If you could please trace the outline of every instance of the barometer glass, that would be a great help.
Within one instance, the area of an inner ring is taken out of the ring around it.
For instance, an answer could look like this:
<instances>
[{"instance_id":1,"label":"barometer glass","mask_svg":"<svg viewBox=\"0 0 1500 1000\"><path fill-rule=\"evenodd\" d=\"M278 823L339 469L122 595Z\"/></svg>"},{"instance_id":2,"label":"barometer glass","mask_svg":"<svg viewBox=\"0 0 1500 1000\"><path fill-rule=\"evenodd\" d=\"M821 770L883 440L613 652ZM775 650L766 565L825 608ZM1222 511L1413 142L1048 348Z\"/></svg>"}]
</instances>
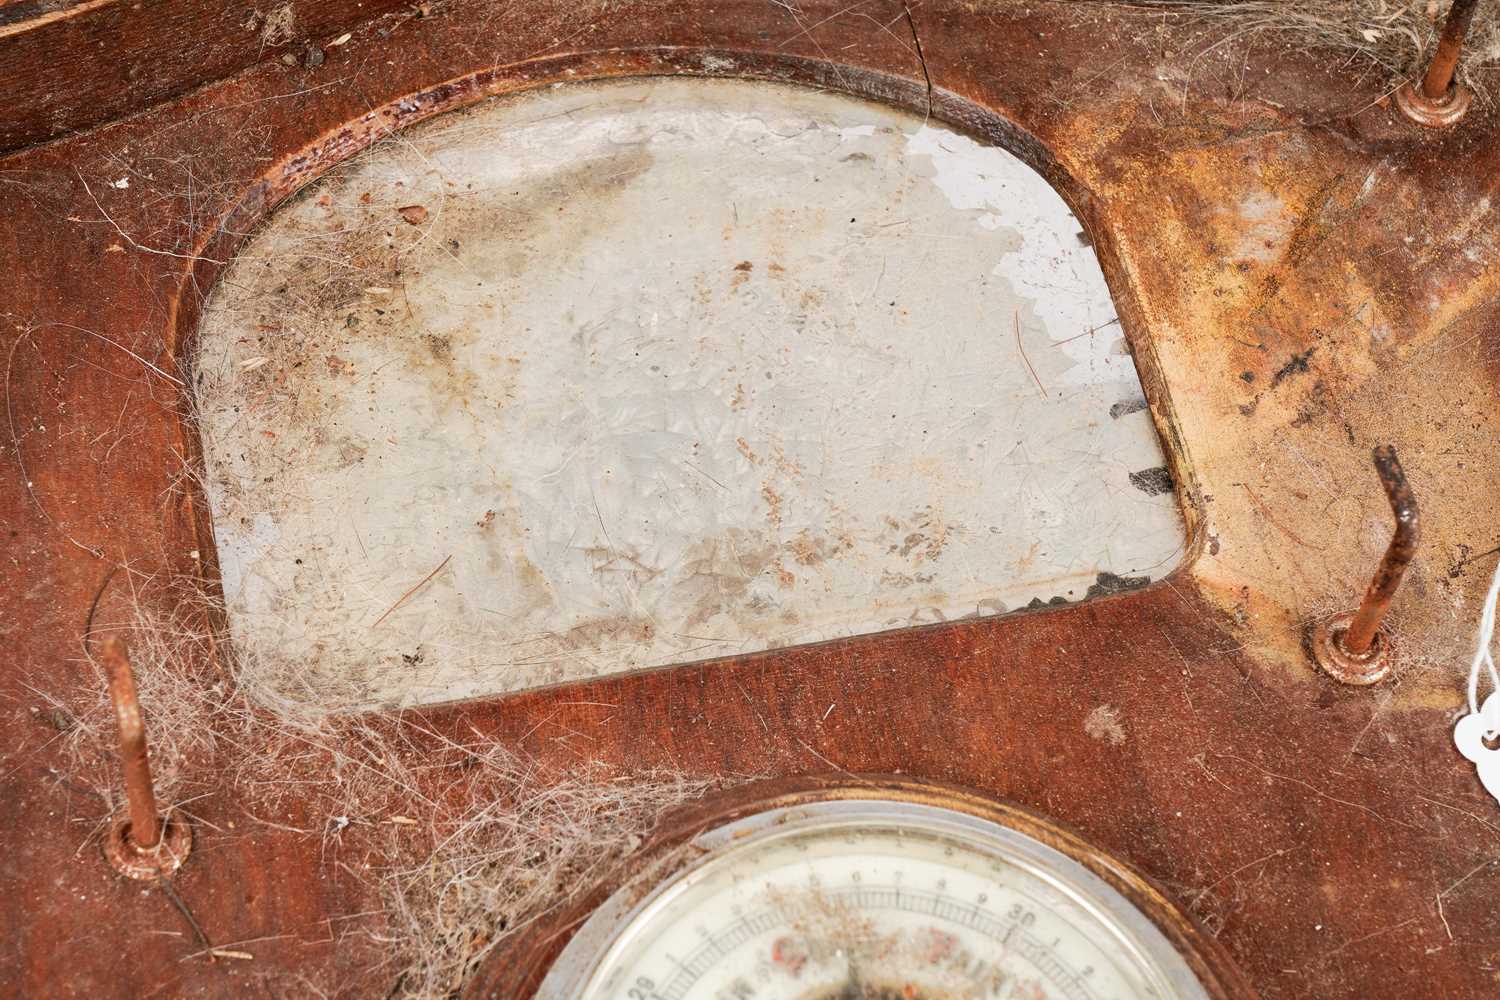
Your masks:
<instances>
[{"instance_id":1,"label":"barometer glass","mask_svg":"<svg viewBox=\"0 0 1500 1000\"><path fill-rule=\"evenodd\" d=\"M758 814L696 838L691 849L705 853L644 896L625 888L597 911L567 948L538 993L539 1000L915 1000L998 997L1002 1000L1127 1000L1208 996L1166 936L1120 892L1070 857L1017 830L966 813L919 803L871 800L827 802Z\"/></svg>"},{"instance_id":2,"label":"barometer glass","mask_svg":"<svg viewBox=\"0 0 1500 1000\"><path fill-rule=\"evenodd\" d=\"M545 88L435 118L352 159L280 207L237 257L205 306L196 359L195 404L228 624L254 694L324 712L445 702L1096 597L1162 579L1187 548L1172 477L1101 266L1081 223L1043 176L1013 155L919 116L836 94L742 81L654 79Z\"/></svg>"}]
</instances>

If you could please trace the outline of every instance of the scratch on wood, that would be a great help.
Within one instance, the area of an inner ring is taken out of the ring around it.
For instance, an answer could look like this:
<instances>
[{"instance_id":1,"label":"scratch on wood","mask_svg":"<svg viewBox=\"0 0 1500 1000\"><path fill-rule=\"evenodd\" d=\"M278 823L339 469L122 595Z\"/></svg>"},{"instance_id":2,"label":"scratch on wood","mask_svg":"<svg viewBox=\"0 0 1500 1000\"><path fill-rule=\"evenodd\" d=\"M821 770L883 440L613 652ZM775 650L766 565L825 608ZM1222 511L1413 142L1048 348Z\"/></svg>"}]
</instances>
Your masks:
<instances>
[{"instance_id":1,"label":"scratch on wood","mask_svg":"<svg viewBox=\"0 0 1500 1000\"><path fill-rule=\"evenodd\" d=\"M1246 758L1231 754L1216 753L1214 756L1237 761L1250 765L1269 778L1292 783L1305 788L1322 798L1359 810L1385 823L1391 824L1412 830L1419 829L1411 824L1384 816L1361 804L1334 796L1301 779L1273 772Z\"/></svg>"}]
</instances>

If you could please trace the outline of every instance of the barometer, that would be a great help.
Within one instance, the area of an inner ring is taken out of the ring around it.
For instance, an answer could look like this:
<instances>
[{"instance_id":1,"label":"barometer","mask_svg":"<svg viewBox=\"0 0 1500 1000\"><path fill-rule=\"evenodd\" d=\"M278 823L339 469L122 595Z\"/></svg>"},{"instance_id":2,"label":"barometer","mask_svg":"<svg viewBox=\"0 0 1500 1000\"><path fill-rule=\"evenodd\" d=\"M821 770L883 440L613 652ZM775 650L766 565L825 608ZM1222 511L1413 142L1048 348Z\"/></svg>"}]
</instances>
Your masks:
<instances>
[{"instance_id":1,"label":"barometer","mask_svg":"<svg viewBox=\"0 0 1500 1000\"><path fill-rule=\"evenodd\" d=\"M670 860L644 866L592 912L551 967L534 996L540 1000L941 1000L992 998L1007 1000L1196 1000L1245 994L1227 986L1211 943L1144 880L1074 836L1028 813L946 789L883 783L818 789L703 829L674 850Z\"/></svg>"}]
</instances>

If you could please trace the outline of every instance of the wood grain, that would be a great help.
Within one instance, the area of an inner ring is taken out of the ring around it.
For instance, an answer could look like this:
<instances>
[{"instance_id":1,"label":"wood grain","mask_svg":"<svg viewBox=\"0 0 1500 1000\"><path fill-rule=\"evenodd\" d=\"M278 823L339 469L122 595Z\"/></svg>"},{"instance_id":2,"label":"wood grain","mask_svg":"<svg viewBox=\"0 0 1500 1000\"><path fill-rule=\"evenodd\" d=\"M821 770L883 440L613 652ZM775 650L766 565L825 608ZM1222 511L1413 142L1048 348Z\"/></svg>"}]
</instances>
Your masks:
<instances>
[{"instance_id":1,"label":"wood grain","mask_svg":"<svg viewBox=\"0 0 1500 1000\"><path fill-rule=\"evenodd\" d=\"M1320 59L1280 53L1254 65L1245 91L1164 81L1161 23L1113 6L1041 5L1019 11L957 2L896 3L641 2L591 10L545 1L525 10L455 2L431 17L382 16L388 6L330 3L306 14L309 34L352 33L316 66L270 58L232 5L101 5L0 36L0 146L16 149L0 161L0 320L6 422L0 430L6 662L0 674L0 826L11 833L0 867L0 974L8 994L98 997L300 995L310 975L354 997L390 989L368 843L323 844L324 817L305 801L257 819L223 786L194 803L196 846L174 889L211 941L255 960L209 962L172 899L114 877L97 850L107 804L70 781L40 695L91 682L81 640L95 603L118 616L129 599L176 600L168 580L217 587L211 523L189 479L198 444L187 414L197 304L246 233L282 198L392 130L463 103L556 81L639 74L730 74L833 89L913 108L1010 147L1045 173L1076 209L1101 257L1168 453L1194 544L1183 568L1147 589L1076 606L915 629L584 683L423 713L437 732L487 734L561 775L587 761L625 778L660 766L708 776L876 772L945 780L1036 810L1134 864L1209 928L1263 997L1492 996L1500 819L1448 742L1457 656L1489 564L1467 558L1497 544L1479 499L1499 491L1500 263L1481 204L1500 184L1496 115L1480 110L1452 134L1416 134L1380 102L1380 79L1351 79ZM1355 692L1316 674L1300 647L1309 615L1356 600L1386 531L1367 445L1396 442L1424 506L1428 538L1397 603L1408 660L1395 687ZM1117 712L1123 743L1091 738L1085 719L1102 704Z\"/></svg>"}]
</instances>

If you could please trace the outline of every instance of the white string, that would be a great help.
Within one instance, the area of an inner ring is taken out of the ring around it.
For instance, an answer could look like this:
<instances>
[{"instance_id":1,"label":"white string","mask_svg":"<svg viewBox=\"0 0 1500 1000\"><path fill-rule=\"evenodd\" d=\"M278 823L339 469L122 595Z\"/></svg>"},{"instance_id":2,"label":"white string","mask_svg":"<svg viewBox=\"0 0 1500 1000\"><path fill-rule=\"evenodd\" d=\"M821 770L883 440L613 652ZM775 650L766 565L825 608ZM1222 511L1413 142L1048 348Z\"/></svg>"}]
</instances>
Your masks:
<instances>
[{"instance_id":1,"label":"white string","mask_svg":"<svg viewBox=\"0 0 1500 1000\"><path fill-rule=\"evenodd\" d=\"M1500 692L1500 676L1491 649L1496 626L1497 603L1500 599L1500 563L1498 561L1482 612L1477 639L1477 645L1471 665L1467 688L1468 707L1470 715L1478 715L1480 711L1478 697L1479 678L1482 666L1487 669L1492 692ZM1486 738L1493 739L1500 731L1500 699L1492 699L1489 704L1496 705L1495 717L1487 719Z\"/></svg>"}]
</instances>

